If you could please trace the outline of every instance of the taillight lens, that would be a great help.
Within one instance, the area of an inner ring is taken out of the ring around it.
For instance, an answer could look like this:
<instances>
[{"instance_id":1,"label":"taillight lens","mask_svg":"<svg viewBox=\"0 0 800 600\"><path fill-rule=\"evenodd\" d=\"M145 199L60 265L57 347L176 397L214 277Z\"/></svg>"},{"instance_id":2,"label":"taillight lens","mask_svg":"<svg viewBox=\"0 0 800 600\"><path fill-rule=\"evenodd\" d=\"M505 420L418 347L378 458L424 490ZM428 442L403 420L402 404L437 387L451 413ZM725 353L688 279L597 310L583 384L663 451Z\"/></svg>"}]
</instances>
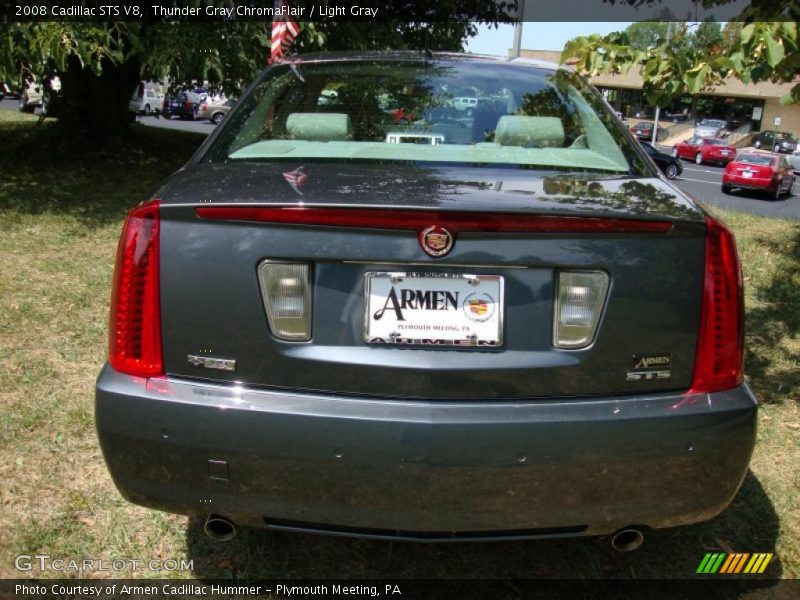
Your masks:
<instances>
[{"instance_id":1,"label":"taillight lens","mask_svg":"<svg viewBox=\"0 0 800 600\"><path fill-rule=\"evenodd\" d=\"M608 275L601 271L560 271L557 276L556 298L554 320L554 346L559 348L574 349L589 346L593 341L604 306L609 285Z\"/></svg>"},{"instance_id":2,"label":"taillight lens","mask_svg":"<svg viewBox=\"0 0 800 600\"><path fill-rule=\"evenodd\" d=\"M164 374L161 338L159 253L159 201L153 200L135 208L128 214L119 243L114 274L111 303L109 330L109 363L115 369L124 373L145 377L157 376Z\"/></svg>"},{"instance_id":3,"label":"taillight lens","mask_svg":"<svg viewBox=\"0 0 800 600\"><path fill-rule=\"evenodd\" d=\"M278 338L291 341L308 341L311 336L312 297L311 292L311 270L309 264L271 261L264 261L259 265L258 275L267 317L271 331Z\"/></svg>"},{"instance_id":4,"label":"taillight lens","mask_svg":"<svg viewBox=\"0 0 800 600\"><path fill-rule=\"evenodd\" d=\"M741 384L743 376L743 291L741 269L733 235L721 222L706 216L705 269L701 316L692 387L689 393L705 393L730 389Z\"/></svg>"}]
</instances>

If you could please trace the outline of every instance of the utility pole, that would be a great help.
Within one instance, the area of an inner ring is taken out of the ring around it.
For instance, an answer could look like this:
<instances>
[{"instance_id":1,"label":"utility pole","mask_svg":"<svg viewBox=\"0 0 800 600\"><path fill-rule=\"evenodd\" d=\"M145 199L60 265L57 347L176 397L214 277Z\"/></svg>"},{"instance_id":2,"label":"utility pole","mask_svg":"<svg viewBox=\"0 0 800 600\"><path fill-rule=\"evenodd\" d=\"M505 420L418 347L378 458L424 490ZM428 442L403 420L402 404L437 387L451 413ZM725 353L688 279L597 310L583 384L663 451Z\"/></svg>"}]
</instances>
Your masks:
<instances>
[{"instance_id":1,"label":"utility pole","mask_svg":"<svg viewBox=\"0 0 800 600\"><path fill-rule=\"evenodd\" d=\"M524 15L524 8L525 0L519 0L518 15L517 21L514 26L514 34L512 50L512 57L519 57L521 53L521 48L522 26Z\"/></svg>"},{"instance_id":2,"label":"utility pole","mask_svg":"<svg viewBox=\"0 0 800 600\"><path fill-rule=\"evenodd\" d=\"M657 104L656 106L654 118L654 125L652 139L652 145L655 146L657 142L658 127L660 114L660 108ZM670 41L671 37L672 25L673 24L672 20L667 21L666 40L666 45L669 46Z\"/></svg>"}]
</instances>

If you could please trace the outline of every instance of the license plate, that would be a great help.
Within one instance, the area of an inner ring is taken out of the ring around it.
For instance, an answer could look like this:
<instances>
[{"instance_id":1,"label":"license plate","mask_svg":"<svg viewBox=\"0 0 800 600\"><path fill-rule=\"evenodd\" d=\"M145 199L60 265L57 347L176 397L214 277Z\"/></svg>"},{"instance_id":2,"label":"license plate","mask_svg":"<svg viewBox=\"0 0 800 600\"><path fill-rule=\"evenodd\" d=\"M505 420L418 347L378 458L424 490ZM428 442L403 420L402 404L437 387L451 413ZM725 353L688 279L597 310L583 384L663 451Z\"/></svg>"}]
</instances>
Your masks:
<instances>
[{"instance_id":1,"label":"license plate","mask_svg":"<svg viewBox=\"0 0 800 600\"><path fill-rule=\"evenodd\" d=\"M375 344L474 347L497 347L503 344L502 333L504 303L503 299L504 281L503 276L442 273L370 272L365 275L365 316L364 335L366 343Z\"/></svg>"},{"instance_id":2,"label":"license plate","mask_svg":"<svg viewBox=\"0 0 800 600\"><path fill-rule=\"evenodd\" d=\"M751 178L754 172L746 170L742 172L742 176L745 178Z\"/></svg>"}]
</instances>

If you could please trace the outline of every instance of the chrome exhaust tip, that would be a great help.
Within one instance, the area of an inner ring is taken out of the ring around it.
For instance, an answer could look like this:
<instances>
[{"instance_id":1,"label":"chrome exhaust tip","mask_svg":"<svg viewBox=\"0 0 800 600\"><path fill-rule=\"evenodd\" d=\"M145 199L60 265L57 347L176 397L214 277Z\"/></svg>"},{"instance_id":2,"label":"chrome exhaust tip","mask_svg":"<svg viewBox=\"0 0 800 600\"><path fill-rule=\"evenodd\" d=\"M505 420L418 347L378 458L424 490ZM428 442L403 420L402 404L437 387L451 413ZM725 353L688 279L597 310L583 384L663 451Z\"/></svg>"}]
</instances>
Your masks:
<instances>
[{"instance_id":1,"label":"chrome exhaust tip","mask_svg":"<svg viewBox=\"0 0 800 600\"><path fill-rule=\"evenodd\" d=\"M614 534L611 539L611 545L613 549L619 552L630 552L635 550L640 547L644 539L644 535L639 529L627 528L620 530Z\"/></svg>"},{"instance_id":2,"label":"chrome exhaust tip","mask_svg":"<svg viewBox=\"0 0 800 600\"><path fill-rule=\"evenodd\" d=\"M216 541L226 542L232 540L236 534L236 527L233 522L226 518L219 515L212 515L208 516L204 524L203 529L204 534L209 538Z\"/></svg>"}]
</instances>

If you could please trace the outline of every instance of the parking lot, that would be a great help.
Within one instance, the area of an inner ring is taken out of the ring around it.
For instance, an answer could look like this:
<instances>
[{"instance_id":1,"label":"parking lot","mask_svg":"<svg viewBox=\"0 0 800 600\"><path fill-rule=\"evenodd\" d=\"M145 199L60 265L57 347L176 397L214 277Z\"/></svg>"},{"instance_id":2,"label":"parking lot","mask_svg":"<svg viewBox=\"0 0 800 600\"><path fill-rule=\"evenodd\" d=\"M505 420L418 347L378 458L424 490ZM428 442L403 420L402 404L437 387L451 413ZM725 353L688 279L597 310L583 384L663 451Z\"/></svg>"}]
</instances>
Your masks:
<instances>
[{"instance_id":1,"label":"parking lot","mask_svg":"<svg viewBox=\"0 0 800 600\"><path fill-rule=\"evenodd\" d=\"M714 206L765 216L800 220L800 182L795 184L794 194L777 201L772 200L768 196L750 192L740 192L729 195L722 194L720 183L724 168L710 165L696 165L685 160L683 174L674 181L678 188L704 203ZM138 122L147 126L209 134L216 127L208 121L193 121L178 119L167 119L156 116L139 116ZM5 99L0 102L0 109L17 110L17 100ZM669 153L672 148L660 146L661 151Z\"/></svg>"},{"instance_id":2,"label":"parking lot","mask_svg":"<svg viewBox=\"0 0 800 600\"><path fill-rule=\"evenodd\" d=\"M800 219L800 182L795 183L793 195L783 197L778 201L773 200L766 194L759 194L755 192L735 192L730 195L726 195L721 192L721 181L724 167L708 165L697 165L688 161L683 161L684 169L682 175L673 182L683 191L690 194L699 201L711 205L746 212L763 216L793 219ZM658 147L663 152L670 152L672 148L666 147Z\"/></svg>"}]
</instances>

